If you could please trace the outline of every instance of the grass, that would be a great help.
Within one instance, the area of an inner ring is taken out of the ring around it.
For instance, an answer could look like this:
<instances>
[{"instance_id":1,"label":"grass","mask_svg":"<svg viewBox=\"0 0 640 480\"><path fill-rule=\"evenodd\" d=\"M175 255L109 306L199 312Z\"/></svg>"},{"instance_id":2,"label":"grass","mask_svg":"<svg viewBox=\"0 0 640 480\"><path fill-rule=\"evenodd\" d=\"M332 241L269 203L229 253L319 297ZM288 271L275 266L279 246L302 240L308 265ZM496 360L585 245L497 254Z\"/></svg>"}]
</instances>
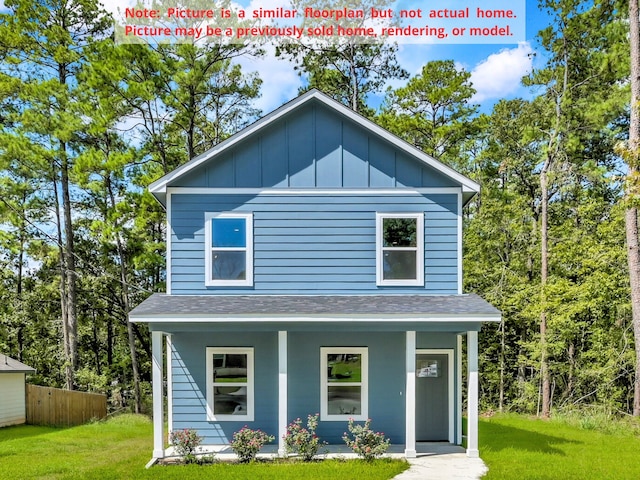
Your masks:
<instances>
[{"instance_id":1,"label":"grass","mask_svg":"<svg viewBox=\"0 0 640 480\"><path fill-rule=\"evenodd\" d=\"M202 478L231 479L245 478L258 479L355 479L379 480L391 478L408 467L403 461L381 460L370 464L358 461L325 461L308 464L281 462L240 465L220 463L206 466L190 465L144 468L152 452L152 426L148 417L123 415L107 421L66 429L30 426L0 428L0 480L31 479L63 480L72 479L197 479ZM623 480L640 479L640 425L636 422L618 422L583 413L564 416L560 419L544 421L516 415L501 415L480 419L480 453L490 470L485 479L545 480L584 479Z\"/></svg>"},{"instance_id":2,"label":"grass","mask_svg":"<svg viewBox=\"0 0 640 480\"><path fill-rule=\"evenodd\" d=\"M395 460L382 460L370 463L359 461L325 461L308 464L289 462L259 463L244 465L218 463L213 465L154 466L150 469L143 468L150 458L152 450L152 424L146 416L123 415L106 421L66 429L32 426L21 426L0 428L0 480L15 480L41 479L54 480L83 479L132 479L185 479L215 478L220 480L245 478L258 479L359 479L377 480L390 479L408 467L406 462Z\"/></svg>"},{"instance_id":3,"label":"grass","mask_svg":"<svg viewBox=\"0 0 640 480\"><path fill-rule=\"evenodd\" d=\"M612 421L607 424L593 420L588 421L571 419L547 420L533 419L518 415L500 415L493 417L480 419L480 455L489 468L489 473L482 479L515 479L519 480L534 479L539 480L550 479L557 480L572 479L635 480L640 478L640 436L637 429L628 424ZM604 430L593 428L594 423L602 423Z\"/></svg>"}]
</instances>

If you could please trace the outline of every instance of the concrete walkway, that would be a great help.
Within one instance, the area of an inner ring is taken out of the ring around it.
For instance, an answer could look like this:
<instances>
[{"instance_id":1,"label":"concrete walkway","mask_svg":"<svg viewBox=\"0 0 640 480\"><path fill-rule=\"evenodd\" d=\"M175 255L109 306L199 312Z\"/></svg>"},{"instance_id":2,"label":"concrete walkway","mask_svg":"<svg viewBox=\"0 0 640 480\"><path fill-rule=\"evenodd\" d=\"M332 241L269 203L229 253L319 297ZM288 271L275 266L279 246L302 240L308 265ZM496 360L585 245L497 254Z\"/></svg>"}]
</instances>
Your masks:
<instances>
[{"instance_id":1,"label":"concrete walkway","mask_svg":"<svg viewBox=\"0 0 640 480\"><path fill-rule=\"evenodd\" d=\"M415 445L418 453L416 458L408 459L411 466L408 470L396 476L393 480L478 480L489 470L480 458L468 458L463 448L446 444L435 444L425 443Z\"/></svg>"}]
</instances>

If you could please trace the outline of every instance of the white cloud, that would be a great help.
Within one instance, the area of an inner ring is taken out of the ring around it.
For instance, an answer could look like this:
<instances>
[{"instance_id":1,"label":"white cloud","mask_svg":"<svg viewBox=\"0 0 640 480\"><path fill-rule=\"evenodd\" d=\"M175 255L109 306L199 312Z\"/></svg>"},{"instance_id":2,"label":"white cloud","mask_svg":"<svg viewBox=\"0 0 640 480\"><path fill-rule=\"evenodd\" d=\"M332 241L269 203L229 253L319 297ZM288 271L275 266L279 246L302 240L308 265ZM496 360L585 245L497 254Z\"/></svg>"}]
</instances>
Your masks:
<instances>
[{"instance_id":1,"label":"white cloud","mask_svg":"<svg viewBox=\"0 0 640 480\"><path fill-rule=\"evenodd\" d=\"M263 57L255 58L243 56L237 59L245 72L257 72L262 81L261 97L253 103L265 115L298 95L298 88L302 85L302 81L294 69L294 64L283 58L276 58L274 45L269 44L264 46L266 53ZM279 7L290 8L291 0L252 0L244 9L248 12L261 8L266 9L275 9Z\"/></svg>"},{"instance_id":2,"label":"white cloud","mask_svg":"<svg viewBox=\"0 0 640 480\"><path fill-rule=\"evenodd\" d=\"M531 71L533 50L528 42L520 42L516 48L501 50L500 52L489 55L485 60L477 64L471 71L471 80L477 92L471 100L475 103L480 103L492 99L504 98L516 92L521 86L521 78Z\"/></svg>"},{"instance_id":3,"label":"white cloud","mask_svg":"<svg viewBox=\"0 0 640 480\"><path fill-rule=\"evenodd\" d=\"M463 69L472 72L471 80L477 92L472 99L473 103L490 104L498 99L516 95L522 88L520 83L522 76L531 71L533 50L528 42L521 42L517 47L493 53L472 67L466 62L464 53L459 54L456 59L456 68ZM245 72L257 72L263 81L260 98L254 104L266 114L296 96L303 82L294 69L294 64L283 58L275 58L274 46L268 45L264 48L267 52L263 58L238 57L237 61L241 64ZM398 61L412 76L418 74L431 55L438 57L433 49L438 48L431 45L418 45L408 44L399 46L397 54ZM244 4L247 11L262 8L288 7L291 0L235 0L234 5ZM102 0L107 10L116 13L119 6L122 12L124 7L133 5L137 0ZM406 80L389 79L384 87L397 88L405 84ZM373 101L380 101L384 93L379 93Z\"/></svg>"},{"instance_id":4,"label":"white cloud","mask_svg":"<svg viewBox=\"0 0 640 480\"><path fill-rule=\"evenodd\" d=\"M254 102L255 106L262 110L263 115L268 113L298 95L298 88L302 85L302 81L294 69L294 64L285 59L275 57L275 48L271 45L267 45L265 49L267 53L264 57L260 58L241 57L237 59L246 73L256 71L263 82L261 89L261 97Z\"/></svg>"}]
</instances>

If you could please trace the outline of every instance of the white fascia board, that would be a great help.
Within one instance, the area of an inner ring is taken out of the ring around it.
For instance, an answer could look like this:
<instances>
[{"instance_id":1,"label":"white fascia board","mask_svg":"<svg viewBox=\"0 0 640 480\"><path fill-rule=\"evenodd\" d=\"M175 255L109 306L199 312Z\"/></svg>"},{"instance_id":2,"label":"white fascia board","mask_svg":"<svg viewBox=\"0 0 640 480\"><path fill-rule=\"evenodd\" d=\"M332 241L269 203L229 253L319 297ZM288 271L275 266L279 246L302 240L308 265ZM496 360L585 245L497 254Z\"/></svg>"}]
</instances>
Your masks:
<instances>
[{"instance_id":1,"label":"white fascia board","mask_svg":"<svg viewBox=\"0 0 640 480\"><path fill-rule=\"evenodd\" d=\"M462 193L459 193L457 200L457 272L458 294L463 294L463 217L462 212L463 204Z\"/></svg>"},{"instance_id":2,"label":"white fascia board","mask_svg":"<svg viewBox=\"0 0 640 480\"><path fill-rule=\"evenodd\" d=\"M470 316L459 315L445 316L415 316L409 315L380 317L365 316L305 317L293 317L271 316L249 317L240 316L222 317L191 315L150 315L130 316L130 321L136 323L170 323L179 322L202 323L326 323L343 323L347 322L358 323L377 323L410 321L424 323L457 323L480 322L500 322L501 317L494 315L484 316L480 315Z\"/></svg>"},{"instance_id":3,"label":"white fascia board","mask_svg":"<svg viewBox=\"0 0 640 480\"><path fill-rule=\"evenodd\" d=\"M480 192L480 185L467 177L463 175L405 141L361 115L340 103L321 93L317 92L319 94L316 98L338 111L345 116L402 150L443 174L449 177L471 191L476 192Z\"/></svg>"},{"instance_id":4,"label":"white fascia board","mask_svg":"<svg viewBox=\"0 0 640 480\"><path fill-rule=\"evenodd\" d=\"M149 191L157 196L166 193L167 185L172 181L187 173L212 157L235 145L264 127L287 114L302 104L315 99L360 125L364 128L455 181L471 192L479 192L480 185L441 162L423 152L416 147L401 139L368 119L317 90L313 89L283 105L232 136L149 185Z\"/></svg>"},{"instance_id":5,"label":"white fascia board","mask_svg":"<svg viewBox=\"0 0 640 480\"><path fill-rule=\"evenodd\" d=\"M225 195L298 195L308 195L312 196L325 195L329 196L346 195L396 195L419 194L453 194L458 195L461 191L460 187L443 187L405 188L382 189L368 188L293 188L289 189L277 188L219 188L197 187L167 187L166 194Z\"/></svg>"},{"instance_id":6,"label":"white fascia board","mask_svg":"<svg viewBox=\"0 0 640 480\"><path fill-rule=\"evenodd\" d=\"M166 262L166 293L170 295L172 290L172 232L173 234L172 226L171 197L170 191L166 196L166 203L165 207L167 215L166 216L166 240L165 238L166 252L165 260Z\"/></svg>"},{"instance_id":7,"label":"white fascia board","mask_svg":"<svg viewBox=\"0 0 640 480\"><path fill-rule=\"evenodd\" d=\"M159 193L165 193L168 183L202 164L210 158L233 146L260 129L265 125L270 123L285 115L297 107L311 98L315 97L314 93L320 93L312 90L288 102L215 146L207 151L196 157L149 185L149 191L154 194Z\"/></svg>"}]
</instances>

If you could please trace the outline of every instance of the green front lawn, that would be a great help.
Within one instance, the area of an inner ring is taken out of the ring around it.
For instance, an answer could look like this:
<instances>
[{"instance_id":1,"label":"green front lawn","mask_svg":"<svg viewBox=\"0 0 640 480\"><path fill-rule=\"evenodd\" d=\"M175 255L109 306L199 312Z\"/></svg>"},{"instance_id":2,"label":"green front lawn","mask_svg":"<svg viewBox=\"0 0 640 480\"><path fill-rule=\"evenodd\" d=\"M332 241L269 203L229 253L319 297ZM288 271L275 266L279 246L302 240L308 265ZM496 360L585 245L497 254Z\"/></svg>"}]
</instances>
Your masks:
<instances>
[{"instance_id":1,"label":"green front lawn","mask_svg":"<svg viewBox=\"0 0 640 480\"><path fill-rule=\"evenodd\" d=\"M305 464L294 462L259 463L247 465L228 464L175 466L155 466L148 470L143 467L150 458L152 447L152 426L150 420L144 416L124 415L107 421L66 429L30 426L0 428L0 480L29 479L196 479L200 478L233 479L243 478L260 479L359 479L375 480L390 479L408 466L404 461L383 460L369 464L358 461L327 461ZM584 479L595 480L640 479L640 425L633 429L631 424L602 424L595 427L588 422L581 422L592 429L584 429L556 420L546 421L511 415L480 419L480 453L490 470L485 479L543 480Z\"/></svg>"},{"instance_id":2,"label":"green front lawn","mask_svg":"<svg viewBox=\"0 0 640 480\"><path fill-rule=\"evenodd\" d=\"M152 424L146 416L123 415L107 421L66 429L30 426L0 428L0 480L10 480L45 479L49 480L78 479L128 479L215 479L219 480L247 478L256 479L304 479L385 480L391 478L407 468L407 462L396 460L382 460L371 463L360 461L325 461L308 464L293 462L260 463L243 465L221 463L212 465L155 466L148 470L143 467L149 461L152 450Z\"/></svg>"},{"instance_id":3,"label":"green front lawn","mask_svg":"<svg viewBox=\"0 0 640 480\"><path fill-rule=\"evenodd\" d=\"M480 455L490 469L484 479L542 480L546 479L559 480L569 479L584 480L610 480L623 479L633 480L640 479L640 436L629 427L621 424L620 428L609 428L610 433L593 430L586 430L559 420L548 420L532 419L522 416L507 415L480 419L479 431L480 435Z\"/></svg>"}]
</instances>

